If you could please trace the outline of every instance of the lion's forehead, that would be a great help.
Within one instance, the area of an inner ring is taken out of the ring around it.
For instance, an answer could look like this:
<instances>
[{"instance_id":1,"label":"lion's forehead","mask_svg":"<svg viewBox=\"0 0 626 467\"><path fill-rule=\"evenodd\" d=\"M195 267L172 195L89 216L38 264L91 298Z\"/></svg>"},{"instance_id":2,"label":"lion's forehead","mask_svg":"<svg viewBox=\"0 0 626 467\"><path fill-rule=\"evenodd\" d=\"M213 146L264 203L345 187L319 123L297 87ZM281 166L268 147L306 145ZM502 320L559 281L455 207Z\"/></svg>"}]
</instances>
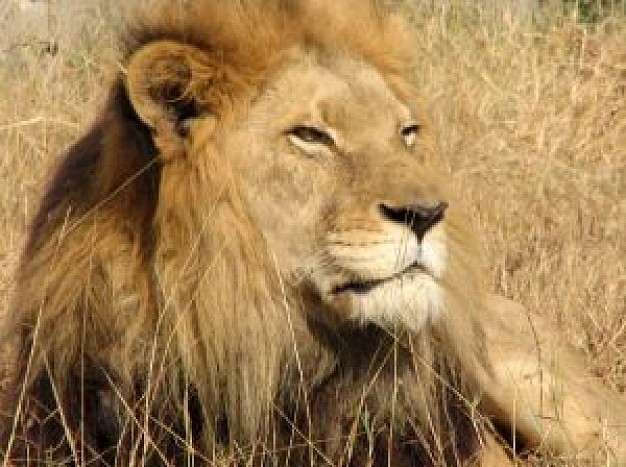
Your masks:
<instances>
[{"instance_id":1,"label":"lion's forehead","mask_svg":"<svg viewBox=\"0 0 626 467\"><path fill-rule=\"evenodd\" d=\"M370 134L373 127L380 132L385 130L394 131L398 125L414 118L414 109L400 98L392 85L381 72L372 65L358 58L346 54L318 60L303 53L300 57L288 60L261 94L253 106L259 115L269 117L279 116L279 124L293 121L324 124L341 131L350 132L361 129L367 129ZM266 111L270 107L283 109L280 113Z\"/></svg>"}]
</instances>

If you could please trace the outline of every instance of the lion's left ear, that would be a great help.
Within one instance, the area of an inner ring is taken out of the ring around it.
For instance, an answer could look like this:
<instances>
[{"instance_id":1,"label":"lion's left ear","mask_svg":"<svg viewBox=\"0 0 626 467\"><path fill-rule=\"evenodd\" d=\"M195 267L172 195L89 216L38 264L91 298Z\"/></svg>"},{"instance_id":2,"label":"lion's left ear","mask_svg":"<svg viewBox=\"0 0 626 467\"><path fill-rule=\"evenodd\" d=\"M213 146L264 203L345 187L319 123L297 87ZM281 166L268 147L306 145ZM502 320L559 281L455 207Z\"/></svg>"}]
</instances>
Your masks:
<instances>
[{"instance_id":1,"label":"lion's left ear","mask_svg":"<svg viewBox=\"0 0 626 467\"><path fill-rule=\"evenodd\" d=\"M156 144L167 142L167 146L182 145L184 140L188 135L188 125L190 120L202 115L219 114L221 105L224 100L219 88L224 89L224 85L219 83L216 67L205 52L193 46L172 41L163 40L144 45L130 56L127 65L125 84L130 102L141 121L154 131ZM169 147L168 152L176 151L176 147Z\"/></svg>"}]
</instances>

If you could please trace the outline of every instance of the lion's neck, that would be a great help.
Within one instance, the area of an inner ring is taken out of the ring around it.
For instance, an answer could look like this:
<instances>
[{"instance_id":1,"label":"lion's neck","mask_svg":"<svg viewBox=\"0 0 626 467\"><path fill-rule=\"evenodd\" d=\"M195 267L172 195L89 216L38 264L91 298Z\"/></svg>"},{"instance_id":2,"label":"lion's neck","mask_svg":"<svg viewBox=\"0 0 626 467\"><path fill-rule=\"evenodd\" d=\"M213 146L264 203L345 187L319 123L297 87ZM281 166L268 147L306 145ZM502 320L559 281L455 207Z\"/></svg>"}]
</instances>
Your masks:
<instances>
[{"instance_id":1,"label":"lion's neck","mask_svg":"<svg viewBox=\"0 0 626 467\"><path fill-rule=\"evenodd\" d=\"M430 465L433 446L441 442L448 446L433 456L451 460L456 454L473 452L477 446L477 425L468 416L465 401L441 382L458 382L454 387L463 389L463 398L474 392L465 382L456 362L440 357L447 354L439 351L436 337L430 333L419 335L392 332L374 325L350 327L332 331L322 326L309 323L309 332L315 337L302 347L308 350L308 354L302 354L298 373L296 364L287 387L300 389L280 397L280 417L290 420L286 426L289 436L297 438L292 443L306 445L307 440L320 440L317 448L334 462L339 462L346 449L353 449L352 459L360 459L364 466L377 459L385 465L389 457L393 460L392 465L417 465ZM443 412L432 411L437 407L445 407ZM304 456L311 456L310 450L304 449Z\"/></svg>"}]
</instances>

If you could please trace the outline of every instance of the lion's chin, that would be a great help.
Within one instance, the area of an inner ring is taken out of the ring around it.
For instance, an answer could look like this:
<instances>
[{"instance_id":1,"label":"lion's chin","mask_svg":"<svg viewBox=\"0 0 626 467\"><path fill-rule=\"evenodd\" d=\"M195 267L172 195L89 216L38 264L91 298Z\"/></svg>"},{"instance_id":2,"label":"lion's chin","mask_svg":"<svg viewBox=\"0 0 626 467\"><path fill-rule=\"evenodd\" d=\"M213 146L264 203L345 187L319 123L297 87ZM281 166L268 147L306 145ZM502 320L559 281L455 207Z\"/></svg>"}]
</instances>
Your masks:
<instances>
[{"instance_id":1,"label":"lion's chin","mask_svg":"<svg viewBox=\"0 0 626 467\"><path fill-rule=\"evenodd\" d=\"M372 323L386 327L399 325L414 331L419 331L429 322L441 315L444 302L444 290L441 284L430 274L419 268L410 268L402 274L379 280L363 282L352 282L336 287L333 291L333 300L344 310L349 319L363 324Z\"/></svg>"}]
</instances>

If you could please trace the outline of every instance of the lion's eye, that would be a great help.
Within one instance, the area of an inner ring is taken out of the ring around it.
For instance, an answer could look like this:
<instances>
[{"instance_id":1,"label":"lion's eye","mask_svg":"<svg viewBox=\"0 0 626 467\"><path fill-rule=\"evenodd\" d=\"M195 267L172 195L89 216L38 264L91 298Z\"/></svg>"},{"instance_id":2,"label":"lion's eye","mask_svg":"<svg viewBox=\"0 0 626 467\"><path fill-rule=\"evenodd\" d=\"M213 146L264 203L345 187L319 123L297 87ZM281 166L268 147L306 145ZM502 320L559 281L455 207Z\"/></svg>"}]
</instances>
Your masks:
<instances>
[{"instance_id":1,"label":"lion's eye","mask_svg":"<svg viewBox=\"0 0 626 467\"><path fill-rule=\"evenodd\" d=\"M304 143L311 144L320 144L328 146L333 146L334 142L333 138L328 133L321 129L310 126L297 126L288 131L288 135Z\"/></svg>"},{"instance_id":2,"label":"lion's eye","mask_svg":"<svg viewBox=\"0 0 626 467\"><path fill-rule=\"evenodd\" d=\"M421 130L421 126L415 122L410 124L406 125L401 128L400 133L405 142L408 147L412 147L415 142L417 136Z\"/></svg>"}]
</instances>

